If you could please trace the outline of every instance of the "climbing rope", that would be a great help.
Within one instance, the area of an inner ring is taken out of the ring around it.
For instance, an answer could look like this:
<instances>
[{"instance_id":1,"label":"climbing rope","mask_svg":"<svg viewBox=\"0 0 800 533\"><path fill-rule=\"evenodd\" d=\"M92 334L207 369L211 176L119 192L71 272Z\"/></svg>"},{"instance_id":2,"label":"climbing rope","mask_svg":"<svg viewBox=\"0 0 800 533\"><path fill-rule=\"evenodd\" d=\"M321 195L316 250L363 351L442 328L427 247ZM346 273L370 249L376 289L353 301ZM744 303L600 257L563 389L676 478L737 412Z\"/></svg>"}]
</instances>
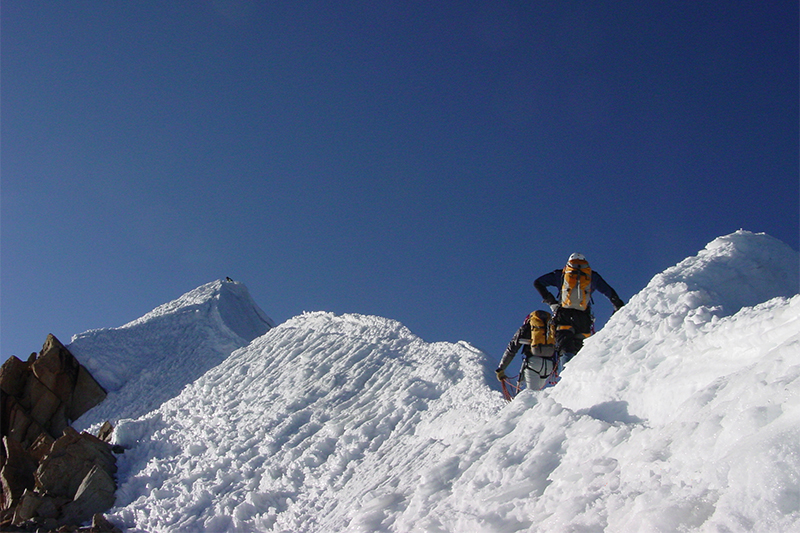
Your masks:
<instances>
[{"instance_id":1,"label":"climbing rope","mask_svg":"<svg viewBox=\"0 0 800 533\"><path fill-rule=\"evenodd\" d=\"M523 389L522 384L522 372L518 376L508 377L501 381L501 386L504 398L507 402L511 402L518 393ZM516 384L512 381L516 378Z\"/></svg>"}]
</instances>

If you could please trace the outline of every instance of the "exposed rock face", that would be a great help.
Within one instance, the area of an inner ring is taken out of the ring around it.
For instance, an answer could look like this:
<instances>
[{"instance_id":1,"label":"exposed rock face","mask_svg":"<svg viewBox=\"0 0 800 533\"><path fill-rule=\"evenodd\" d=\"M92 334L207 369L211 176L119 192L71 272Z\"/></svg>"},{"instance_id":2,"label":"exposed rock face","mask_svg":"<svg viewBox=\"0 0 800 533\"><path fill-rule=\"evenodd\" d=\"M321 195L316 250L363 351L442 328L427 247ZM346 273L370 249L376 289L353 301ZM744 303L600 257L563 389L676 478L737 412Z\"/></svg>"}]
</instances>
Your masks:
<instances>
[{"instance_id":1,"label":"exposed rock face","mask_svg":"<svg viewBox=\"0 0 800 533\"><path fill-rule=\"evenodd\" d=\"M0 481L2 485L2 492L4 507L12 506L19 502L25 490L34 485L34 474L38 465L31 455L26 451L20 443L4 435L3 439L4 459L2 469L0 469Z\"/></svg>"},{"instance_id":2,"label":"exposed rock face","mask_svg":"<svg viewBox=\"0 0 800 533\"><path fill-rule=\"evenodd\" d=\"M38 357L34 353L26 363L13 356L0 367L0 428L3 432L0 457L0 530L9 527L41 527L53 529L66 525L77 525L110 508L114 503L116 459L108 442L87 433L78 433L68 424L105 399L106 393L90 374L54 336L49 335ZM114 527L99 514L93 520L103 526L96 531L113 531ZM108 425L103 427L105 439L109 438L113 429Z\"/></svg>"},{"instance_id":3,"label":"exposed rock face","mask_svg":"<svg viewBox=\"0 0 800 533\"><path fill-rule=\"evenodd\" d=\"M69 424L106 398L106 392L52 333L47 339L38 357L25 363L13 356L5 362L0 370L0 390L2 394L2 419L3 435L8 434L28 448L43 431L57 439Z\"/></svg>"}]
</instances>

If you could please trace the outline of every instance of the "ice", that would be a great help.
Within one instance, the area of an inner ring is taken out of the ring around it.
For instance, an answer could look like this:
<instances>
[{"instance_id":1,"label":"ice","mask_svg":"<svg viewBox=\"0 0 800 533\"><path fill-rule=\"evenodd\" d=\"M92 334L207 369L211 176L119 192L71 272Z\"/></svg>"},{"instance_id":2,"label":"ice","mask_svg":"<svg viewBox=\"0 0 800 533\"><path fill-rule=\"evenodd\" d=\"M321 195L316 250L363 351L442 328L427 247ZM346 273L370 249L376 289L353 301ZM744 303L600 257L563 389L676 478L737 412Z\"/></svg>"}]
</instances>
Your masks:
<instances>
[{"instance_id":1,"label":"ice","mask_svg":"<svg viewBox=\"0 0 800 533\"><path fill-rule=\"evenodd\" d=\"M116 506L108 513L112 521L131 532L225 531L324 532L349 531L504 532L799 531L800 523L800 305L797 252L766 235L742 231L718 238L697 254L660 273L597 333L568 365L558 386L541 392L524 391L511 403L504 402L492 374L490 357L466 343L427 343L395 320L358 314L304 313L274 327L241 286L215 281L119 329L89 332L74 339L76 351L114 392L111 405L122 412L113 439L127 450L121 455ZM151 392L166 384L170 394L153 398Z\"/></svg>"}]
</instances>

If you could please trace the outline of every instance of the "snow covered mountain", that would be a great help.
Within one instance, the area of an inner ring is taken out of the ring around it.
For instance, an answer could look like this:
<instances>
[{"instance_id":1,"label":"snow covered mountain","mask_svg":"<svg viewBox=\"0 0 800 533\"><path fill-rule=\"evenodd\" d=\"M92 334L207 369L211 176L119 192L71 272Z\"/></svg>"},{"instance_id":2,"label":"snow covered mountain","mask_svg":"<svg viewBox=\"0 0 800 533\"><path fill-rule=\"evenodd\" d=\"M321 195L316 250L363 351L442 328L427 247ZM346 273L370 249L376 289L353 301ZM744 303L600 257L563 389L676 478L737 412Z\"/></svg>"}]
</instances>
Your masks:
<instances>
[{"instance_id":1,"label":"snow covered mountain","mask_svg":"<svg viewBox=\"0 0 800 533\"><path fill-rule=\"evenodd\" d=\"M121 327L88 331L73 338L68 348L110 394L104 402L83 416L74 426L83 429L109 419L134 418L145 414L179 393L181 389L224 360L234 351L267 332L275 324L252 299L244 284L219 280L201 286Z\"/></svg>"},{"instance_id":2,"label":"snow covered mountain","mask_svg":"<svg viewBox=\"0 0 800 533\"><path fill-rule=\"evenodd\" d=\"M144 368L127 346L144 343L155 354L172 353L157 342L173 343L192 307L191 298L162 307L132 324L147 325L139 335L123 335L93 344L80 339L103 336L93 331L75 339L76 355L94 362L89 368L109 382L139 393L126 396L136 414L118 422L114 440L129 449L120 459L119 488L110 519L131 531L304 531L559 532L748 531L800 531L800 305L797 252L766 235L740 231L713 241L700 253L659 274L596 334L566 369L560 385L542 392L524 392L508 405L501 399L488 357L466 343L426 343L394 320L370 316L305 313L273 328L236 351L160 406L144 395L150 381L166 380L162 375L136 376ZM192 353L202 361L207 348L219 355L236 340L226 341L213 312L191 324L206 342ZM124 351L125 360L99 359L98 348ZM187 357L159 369L183 375ZM164 315L184 317L169 324ZM144 333L159 332L151 342Z\"/></svg>"}]
</instances>

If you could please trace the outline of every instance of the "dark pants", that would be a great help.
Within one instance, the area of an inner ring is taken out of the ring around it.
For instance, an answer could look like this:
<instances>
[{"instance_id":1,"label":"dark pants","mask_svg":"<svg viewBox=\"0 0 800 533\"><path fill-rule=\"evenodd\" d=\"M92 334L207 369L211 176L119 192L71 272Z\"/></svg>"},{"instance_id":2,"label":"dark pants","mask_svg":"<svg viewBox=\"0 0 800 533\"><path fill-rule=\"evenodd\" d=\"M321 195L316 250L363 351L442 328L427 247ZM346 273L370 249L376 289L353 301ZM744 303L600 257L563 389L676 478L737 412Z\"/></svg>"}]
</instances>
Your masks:
<instances>
[{"instance_id":1,"label":"dark pants","mask_svg":"<svg viewBox=\"0 0 800 533\"><path fill-rule=\"evenodd\" d=\"M554 317L555 329L555 344L556 350L561 354L570 354L575 355L582 348L584 339L591 335L592 325L593 320L590 311L582 311L574 309L563 308L559 308Z\"/></svg>"}]
</instances>

